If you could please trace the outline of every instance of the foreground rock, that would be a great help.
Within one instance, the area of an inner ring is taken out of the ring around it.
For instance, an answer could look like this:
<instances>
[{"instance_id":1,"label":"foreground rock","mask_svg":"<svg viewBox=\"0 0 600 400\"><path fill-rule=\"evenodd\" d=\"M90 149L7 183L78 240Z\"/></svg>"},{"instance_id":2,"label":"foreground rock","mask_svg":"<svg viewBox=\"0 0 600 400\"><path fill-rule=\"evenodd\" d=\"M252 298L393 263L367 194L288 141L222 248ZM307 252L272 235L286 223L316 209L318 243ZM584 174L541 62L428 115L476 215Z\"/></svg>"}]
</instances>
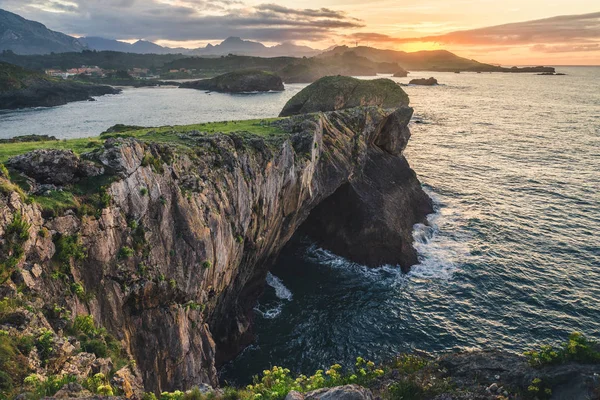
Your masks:
<instances>
[{"instance_id":1,"label":"foreground rock","mask_svg":"<svg viewBox=\"0 0 600 400\"><path fill-rule=\"evenodd\" d=\"M384 108L397 108L409 105L408 95L393 81L389 79L364 80L343 76L330 76L322 78L305 88L287 102L280 114L281 117L308 113L332 111L362 106L378 106Z\"/></svg>"},{"instance_id":2,"label":"foreground rock","mask_svg":"<svg viewBox=\"0 0 600 400\"><path fill-rule=\"evenodd\" d=\"M181 83L180 88L187 88L220 92L231 93L256 92L283 91L285 87L280 77L270 72L254 70L247 70L233 72L218 76L214 78L191 82Z\"/></svg>"},{"instance_id":3,"label":"foreground rock","mask_svg":"<svg viewBox=\"0 0 600 400\"><path fill-rule=\"evenodd\" d=\"M80 185L71 189L77 194L99 184L82 178L81 165L90 163L104 169L104 194L83 194L67 212L44 213L40 204L28 201L3 178L0 194L0 236L9 238L2 243L1 259L14 268L2 272L50 310L67 309L66 318L88 314L116 338L139 369L146 391L185 390L203 383L218 385L216 367L231 359L253 340L252 314L270 268L283 247L317 207L342 193L356 193L345 202L348 209L362 210L364 217L356 219L357 224L339 229L361 238L364 248L388 241L398 254L388 261L405 266L412 256L403 254L413 222L423 222L432 205L402 154L408 136L407 127L411 109L387 110L375 107L360 107L348 110L300 116L257 124L261 130L270 129L276 132L269 136L242 132L222 134L193 131L171 134L172 142L115 138L108 139L101 148L79 157L68 151L43 150L13 158L8 164L15 173L21 173L24 180L65 184L63 191L69 190L68 179L81 179ZM370 235L371 224L365 202L357 196L367 190L372 190L369 207L390 218L378 237ZM394 169L393 182L381 181L380 171ZM409 232L391 232L402 225L401 220L407 221ZM66 327L63 319L51 327L58 332ZM406 95L395 93L395 104ZM336 223L326 219L320 223L331 225Z\"/></svg>"},{"instance_id":4,"label":"foreground rock","mask_svg":"<svg viewBox=\"0 0 600 400\"><path fill-rule=\"evenodd\" d=\"M412 79L408 84L412 85L433 86L438 84L438 82L435 78L431 77L430 78L426 78Z\"/></svg>"},{"instance_id":5,"label":"foreground rock","mask_svg":"<svg viewBox=\"0 0 600 400\"><path fill-rule=\"evenodd\" d=\"M70 81L52 79L42 74L9 64L0 62L0 109L14 109L34 107L48 107L62 105L72 102L88 100L95 96L100 96L110 94L119 94L121 90L103 85L86 84Z\"/></svg>"},{"instance_id":6,"label":"foreground rock","mask_svg":"<svg viewBox=\"0 0 600 400\"><path fill-rule=\"evenodd\" d=\"M285 400L373 400L373 396L370 390L355 384L348 385L330 388L326 388L313 391L304 394L292 391L286 396Z\"/></svg>"}]
</instances>

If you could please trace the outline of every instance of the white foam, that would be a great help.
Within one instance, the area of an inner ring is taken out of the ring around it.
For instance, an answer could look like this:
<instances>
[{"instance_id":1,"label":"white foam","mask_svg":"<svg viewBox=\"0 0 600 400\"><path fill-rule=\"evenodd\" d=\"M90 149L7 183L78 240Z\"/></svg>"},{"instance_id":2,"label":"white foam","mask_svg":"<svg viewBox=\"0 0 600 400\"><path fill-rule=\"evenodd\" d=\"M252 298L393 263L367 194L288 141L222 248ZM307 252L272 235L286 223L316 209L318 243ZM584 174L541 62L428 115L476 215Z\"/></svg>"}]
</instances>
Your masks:
<instances>
[{"instance_id":1,"label":"white foam","mask_svg":"<svg viewBox=\"0 0 600 400\"><path fill-rule=\"evenodd\" d=\"M418 253L419 264L412 266L408 277L431 279L442 279L447 280L451 279L454 273L469 255L468 238L464 237L458 237L450 231L449 227L461 224L464 218L458 212L442 202L441 198L429 188L425 187L425 191L434 201L436 212L427 216L427 224L416 224L413 231L414 247ZM443 231L445 226L449 231Z\"/></svg>"},{"instance_id":2,"label":"white foam","mask_svg":"<svg viewBox=\"0 0 600 400\"><path fill-rule=\"evenodd\" d=\"M345 259L315 245L309 246L305 255L309 260L328 267L341 270L360 275L375 282L384 284L401 285L412 279L433 279L448 280L452 279L454 273L469 255L468 238L458 238L451 232L445 232L440 227L460 224L464 218L456 211L443 202L443 199L429 188L425 187L426 192L432 199L435 205L436 212L427 216L427 224L416 224L413 229L414 246L418 253L419 263L411 267L411 271L407 274L403 274L398 266L387 265L377 268L371 268Z\"/></svg>"},{"instance_id":3,"label":"white foam","mask_svg":"<svg viewBox=\"0 0 600 400\"><path fill-rule=\"evenodd\" d=\"M281 313L283 308L283 304L279 303L274 308L268 309L264 311L260 309L260 305L257 305L254 309L254 311L261 315L263 318L268 319L274 319L278 317Z\"/></svg>"},{"instance_id":4,"label":"white foam","mask_svg":"<svg viewBox=\"0 0 600 400\"><path fill-rule=\"evenodd\" d=\"M293 297L292 293L283 283L278 277L269 272L267 275L266 282L268 285L275 289L276 297L282 300L292 301Z\"/></svg>"}]
</instances>

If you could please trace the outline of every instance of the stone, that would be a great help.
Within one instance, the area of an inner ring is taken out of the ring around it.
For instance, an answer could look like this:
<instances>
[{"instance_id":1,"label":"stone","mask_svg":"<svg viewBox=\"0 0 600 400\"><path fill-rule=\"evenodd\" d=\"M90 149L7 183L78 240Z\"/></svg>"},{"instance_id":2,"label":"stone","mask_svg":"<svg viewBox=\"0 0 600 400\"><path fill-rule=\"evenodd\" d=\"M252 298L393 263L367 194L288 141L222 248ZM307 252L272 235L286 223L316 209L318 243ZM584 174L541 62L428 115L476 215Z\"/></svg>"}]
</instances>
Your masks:
<instances>
[{"instance_id":1,"label":"stone","mask_svg":"<svg viewBox=\"0 0 600 400\"><path fill-rule=\"evenodd\" d=\"M112 359L108 358L98 358L92 363L91 368L91 375L94 375L100 373L106 376L108 376L113 367Z\"/></svg>"},{"instance_id":2,"label":"stone","mask_svg":"<svg viewBox=\"0 0 600 400\"><path fill-rule=\"evenodd\" d=\"M63 185L71 183L75 180L78 169L79 159L71 150L40 149L21 155L16 156L8 160L7 165L12 168L24 174L40 183L47 184Z\"/></svg>"},{"instance_id":3,"label":"stone","mask_svg":"<svg viewBox=\"0 0 600 400\"><path fill-rule=\"evenodd\" d=\"M90 374L92 370L92 366L96 359L96 355L89 353L83 352L75 355L69 358L64 365L61 371L60 375L68 375L75 376L81 379L87 378Z\"/></svg>"},{"instance_id":4,"label":"stone","mask_svg":"<svg viewBox=\"0 0 600 400\"><path fill-rule=\"evenodd\" d=\"M289 392L285 398L285 400L304 400L305 398L303 394L299 392L293 390Z\"/></svg>"},{"instance_id":5,"label":"stone","mask_svg":"<svg viewBox=\"0 0 600 400\"><path fill-rule=\"evenodd\" d=\"M111 381L111 384L122 392L126 398L130 399L133 398L141 398L144 393L144 386L142 381L140 377L132 372L129 366L126 366L117 371Z\"/></svg>"},{"instance_id":6,"label":"stone","mask_svg":"<svg viewBox=\"0 0 600 400\"><path fill-rule=\"evenodd\" d=\"M352 384L353 385L348 385L331 388L326 388L313 391L306 394L305 399L308 400L373 400L373 396L370 390L358 385Z\"/></svg>"},{"instance_id":7,"label":"stone","mask_svg":"<svg viewBox=\"0 0 600 400\"><path fill-rule=\"evenodd\" d=\"M52 397L56 399L60 399L81 398L92 397L92 393L86 389L78 383L74 382L70 382L62 387L62 388Z\"/></svg>"},{"instance_id":8,"label":"stone","mask_svg":"<svg viewBox=\"0 0 600 400\"><path fill-rule=\"evenodd\" d=\"M98 150L84 155L87 158L98 162L103 165L108 173L115 174L125 179L141 166L143 158L145 154L144 148L140 142L131 139L109 138L105 143L104 148Z\"/></svg>"}]
</instances>

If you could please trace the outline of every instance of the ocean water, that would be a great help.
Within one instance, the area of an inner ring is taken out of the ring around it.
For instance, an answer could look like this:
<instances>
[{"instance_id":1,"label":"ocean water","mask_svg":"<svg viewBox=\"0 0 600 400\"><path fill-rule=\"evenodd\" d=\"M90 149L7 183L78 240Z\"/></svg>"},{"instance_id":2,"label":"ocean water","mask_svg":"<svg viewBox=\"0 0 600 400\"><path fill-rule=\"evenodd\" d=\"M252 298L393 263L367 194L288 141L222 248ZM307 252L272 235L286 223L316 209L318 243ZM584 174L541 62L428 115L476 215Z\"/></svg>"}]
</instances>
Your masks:
<instances>
[{"instance_id":1,"label":"ocean water","mask_svg":"<svg viewBox=\"0 0 600 400\"><path fill-rule=\"evenodd\" d=\"M435 76L442 85L431 87L404 86L416 111L411 128L413 135L405 154L435 204L436 212L429 217L429 224L416 226L414 235L421 262L405 275L395 265L370 270L316 247L306 238L294 237L267 278L267 288L256 309L257 342L222 369L222 380L244 384L270 365L282 365L304 374L334 363L352 364L357 355L383 361L398 353L417 349L434 353L459 349L494 348L520 352L542 343L558 343L575 329L600 340L600 68L558 68L568 76L539 76L530 74L414 73L411 78ZM285 102L305 85L289 85L283 93L235 96L178 89L126 89L122 95L101 97L97 102L72 103L62 107L0 113L0 138L32 133L69 137L94 136L114 124L167 125L276 116ZM398 82L407 83L410 78L399 78Z\"/></svg>"},{"instance_id":2,"label":"ocean water","mask_svg":"<svg viewBox=\"0 0 600 400\"><path fill-rule=\"evenodd\" d=\"M434 74L442 85L435 87L406 87L416 112L406 156L435 204L437 212L429 217L429 226L416 226L414 235L421 262L406 276L393 266L369 270L318 248L305 238L297 238L286 248L272 272L278 283L267 287L258 307L256 322L257 341L222 370L222 380L247 384L249 377L272 365L283 365L297 372L308 373L337 362L351 365L358 355L379 361L416 349L434 353L464 349L502 349L519 352L540 344L561 342L572 330L600 338L600 68L558 68L568 76L480 74ZM278 296L281 283L292 295L291 299ZM428 78L429 73L412 74Z\"/></svg>"}]
</instances>

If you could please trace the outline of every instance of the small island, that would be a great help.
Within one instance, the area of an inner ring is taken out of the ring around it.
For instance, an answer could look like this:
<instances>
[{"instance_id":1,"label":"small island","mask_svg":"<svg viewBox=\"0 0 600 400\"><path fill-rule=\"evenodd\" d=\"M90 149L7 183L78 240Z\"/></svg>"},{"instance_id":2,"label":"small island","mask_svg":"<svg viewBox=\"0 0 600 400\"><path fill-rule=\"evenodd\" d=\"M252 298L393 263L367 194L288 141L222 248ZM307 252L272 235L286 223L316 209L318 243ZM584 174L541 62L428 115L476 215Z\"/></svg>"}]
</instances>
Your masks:
<instances>
[{"instance_id":1,"label":"small island","mask_svg":"<svg viewBox=\"0 0 600 400\"><path fill-rule=\"evenodd\" d=\"M227 73L214 78L184 83L180 85L180 88L184 88L213 91L217 92L232 93L281 91L283 91L284 87L282 79L276 74L269 72L257 70L246 70Z\"/></svg>"},{"instance_id":2,"label":"small island","mask_svg":"<svg viewBox=\"0 0 600 400\"><path fill-rule=\"evenodd\" d=\"M53 78L40 73L7 63L0 62L0 109L15 109L35 107L49 107L67 104L68 102L91 100L93 96L100 96L110 94L117 94L122 91L106 85L87 84L73 81L65 81L59 78Z\"/></svg>"},{"instance_id":3,"label":"small island","mask_svg":"<svg viewBox=\"0 0 600 400\"><path fill-rule=\"evenodd\" d=\"M331 76L322 78L301 91L288 101L281 112L279 117L285 117L299 114L331 111L362 106L378 106L384 108L397 108L409 105L408 95L395 82L390 79L360 80L356 78L344 76Z\"/></svg>"},{"instance_id":4,"label":"small island","mask_svg":"<svg viewBox=\"0 0 600 400\"><path fill-rule=\"evenodd\" d=\"M409 73L408 71L403 68L401 68L393 74L393 77L399 78L400 77L407 77Z\"/></svg>"},{"instance_id":5,"label":"small island","mask_svg":"<svg viewBox=\"0 0 600 400\"><path fill-rule=\"evenodd\" d=\"M429 77L431 78L425 78L413 79L408 83L411 85L430 86L438 85L438 80L433 77Z\"/></svg>"}]
</instances>

